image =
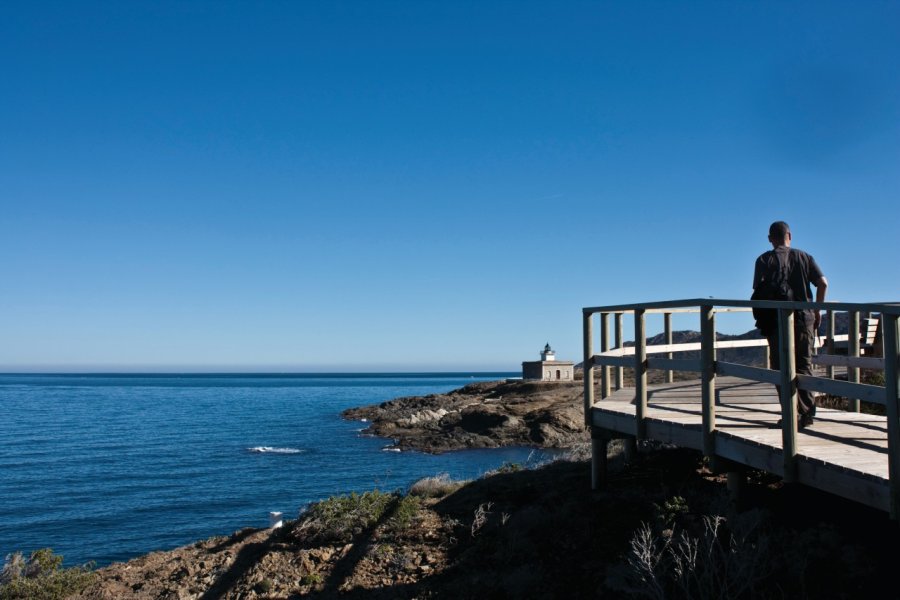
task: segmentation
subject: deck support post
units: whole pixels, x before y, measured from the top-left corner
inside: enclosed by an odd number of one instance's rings
[[[586,426],[592,426],[592,421],[591,409],[594,403],[594,375],[593,352],[593,315],[589,312],[583,312],[583,379],[584,391],[583,395],[584,405],[584,421]]]
[[[636,421],[635,437],[639,440],[646,437],[646,425],[644,420],[646,416],[647,406],[647,359],[645,309],[636,309],[634,313],[635,347],[635,365],[634,369]]]
[[[794,311],[790,309],[778,309],[779,343],[779,361],[781,377],[780,394],[784,469],[783,478],[786,483],[794,483],[797,479],[796,453],[797,424],[797,402],[796,369],[794,347]]]
[[[897,520],[900,516],[900,367],[898,367],[898,357],[900,357],[900,330],[898,330],[898,315],[882,314],[883,326],[885,393],[885,399],[887,419],[890,498],[890,514],[892,519]]]
[[[606,353],[609,349],[609,313],[601,313],[601,334],[600,339],[601,349],[601,353]],[[607,398],[610,394],[610,367],[604,364],[601,368],[601,399]]]
[[[718,456],[712,456],[709,462],[709,468],[714,474],[726,474],[726,488],[728,492],[730,502],[735,509],[740,510],[746,490],[747,474],[747,466],[739,462]]]
[[[637,456],[638,451],[637,448],[637,441],[635,437],[631,436],[625,436],[623,439],[623,451],[625,463],[629,464],[634,462]]]
[[[591,450],[592,454],[591,469],[591,490],[597,490],[602,489],[607,484],[608,462],[608,449],[610,438],[600,428],[591,427]]]
[[[623,348],[623,313],[617,312],[615,315],[615,347],[619,349]],[[615,368],[615,389],[620,390],[624,385],[624,368],[620,366]]]
[[[702,430],[703,434],[702,445],[704,455],[708,457],[715,457],[715,396],[716,382],[715,363],[716,359],[715,340],[715,316],[714,307],[710,305],[703,305],[700,312],[701,318],[701,370]]]
[[[849,313],[848,352],[849,357],[860,357],[860,316],[859,311],[854,310]],[[847,367],[847,381],[851,383],[860,383],[860,371],[858,367]],[[849,398],[848,411],[853,412],[860,412],[860,400],[857,398]]]
[[[827,335],[827,355],[834,355],[835,345],[834,339],[836,332],[835,319],[834,321],[835,314],[833,310],[828,310],[827,313],[828,326]],[[835,378],[835,370],[834,365],[829,364],[826,368],[826,373],[828,378],[833,379]]]
[[[731,470],[726,473],[726,485],[730,501],[735,509],[740,510],[743,503],[746,490],[747,477],[745,469],[738,469],[736,470]]]
[[[664,312],[664,324],[665,342],[668,346],[673,344],[672,317],[672,312]],[[666,383],[674,383],[674,370],[668,369],[666,372],[665,379]],[[668,352],[665,356],[669,359],[673,358],[673,352]]]

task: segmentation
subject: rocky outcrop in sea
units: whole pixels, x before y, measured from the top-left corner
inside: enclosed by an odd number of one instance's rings
[[[363,433],[394,439],[394,447],[403,450],[412,449],[432,453],[463,449],[511,446],[533,446],[545,448],[568,448],[589,438],[583,423],[583,386],[581,382],[546,382],[507,380],[474,383],[448,393],[400,398],[376,405],[345,410],[342,414],[345,419],[366,421],[371,423]]]

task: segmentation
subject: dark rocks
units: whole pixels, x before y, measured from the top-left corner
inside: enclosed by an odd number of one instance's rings
[[[582,405],[582,383],[552,383],[515,381],[476,382],[446,394],[401,398],[373,406],[350,409],[343,413],[344,418],[371,422],[365,433],[393,439],[396,447],[435,453],[467,448],[487,448],[505,446],[537,446],[549,448],[566,448],[588,439],[583,426]]]

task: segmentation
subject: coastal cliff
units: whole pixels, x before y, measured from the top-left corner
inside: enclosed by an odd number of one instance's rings
[[[364,433],[392,439],[396,448],[436,453],[463,449],[511,446],[533,446],[545,448],[568,448],[590,439],[583,424],[583,387],[581,382],[543,382],[511,380],[474,383],[444,394],[400,398],[376,405],[345,410],[341,415],[346,419],[370,422]]]
[[[139,600],[264,600],[302,598],[515,598],[660,597],[672,598],[859,597],[875,595],[895,564],[894,531],[886,515],[810,489],[784,486],[778,477],[750,472],[745,511],[729,504],[724,476],[711,473],[699,452],[642,443],[632,463],[625,464],[620,446],[611,446],[611,477],[603,492],[591,492],[586,438],[581,423],[581,385],[506,381],[472,384],[445,394],[406,398],[346,411],[345,418],[371,420],[369,433],[393,438],[397,447],[432,452],[506,445],[534,445],[573,448],[534,470],[509,464],[476,480],[463,482],[437,475],[418,481],[407,490],[373,491],[323,499],[277,529],[247,529],[165,552],[156,552],[98,570],[91,585],[71,598],[86,600],[134,599]],[[689,563],[683,549],[697,548],[707,559]]]
[[[724,478],[708,471],[699,453],[683,449],[643,448],[632,464],[619,466],[603,493],[591,492],[588,462],[564,458],[530,471],[510,466],[471,482],[454,482],[442,477],[425,478],[404,492],[369,492],[324,500],[278,530],[244,530],[167,552],[157,552],[99,570],[97,580],[76,598],[83,600],[264,600],[306,598],[540,598],[649,597],[679,599],[698,598],[826,598],[885,597],[883,587],[896,563],[895,524],[889,528],[886,516],[809,489],[785,488],[777,479],[757,473],[748,489],[748,497],[757,508],[738,512],[728,506]]]

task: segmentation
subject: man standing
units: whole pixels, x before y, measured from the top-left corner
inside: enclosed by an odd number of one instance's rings
[[[774,248],[758,257],[755,264],[753,287],[755,293],[765,286],[781,285],[793,301],[812,301],[810,283],[816,287],[815,302],[824,302],[828,283],[812,256],[798,249],[791,248],[792,235],[788,224],[778,220],[770,226],[768,239]],[[821,321],[820,310],[797,310],[794,315],[794,334],[796,373],[812,375],[812,356],[815,336]],[[798,390],[799,428],[814,424],[815,404],[811,391]],[[776,318],[774,325],[767,323],[760,327],[762,334],[767,338],[770,350],[770,368],[779,370],[779,337]]]

